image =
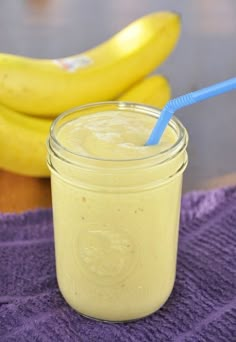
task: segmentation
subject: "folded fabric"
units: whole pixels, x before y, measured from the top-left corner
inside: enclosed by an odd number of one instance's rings
[[[53,230],[51,210],[40,210],[18,214],[0,214],[0,342],[7,342],[15,341],[20,342],[72,341],[81,342],[147,342],[151,341],[156,342],[216,342],[220,341],[231,342],[236,342],[236,186],[207,192],[193,192],[183,196],[181,215],[180,233],[176,280],[174,289],[169,299],[161,309],[149,317],[130,323],[123,323],[119,324],[94,321],[83,317],[74,311],[66,304],[59,291],[56,280],[53,240]]]

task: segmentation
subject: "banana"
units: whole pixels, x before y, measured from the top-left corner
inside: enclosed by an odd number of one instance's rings
[[[49,171],[46,164],[46,138],[47,138],[52,120],[43,118],[33,117],[16,112],[0,104],[0,168],[13,172],[29,176],[41,177],[45,177],[49,176]]]
[[[46,165],[46,142],[53,119],[39,117],[26,115],[15,111],[0,104],[0,168],[17,173],[30,176],[41,177],[49,177],[49,171]],[[167,80],[162,75],[155,75],[147,78],[138,83],[116,100],[123,101],[130,101],[148,104],[161,108],[169,99],[170,95],[170,86]]]
[[[181,20],[179,14],[172,12],[156,12],[143,17],[132,23],[108,40],[100,45],[81,54],[65,58],[53,60],[45,59],[35,59],[7,54],[0,54],[0,103],[20,112],[41,116],[55,116],[70,108],[91,102],[102,101],[113,99],[150,73],[168,57],[177,43],[181,28]]]
[[[136,84],[117,99],[120,101],[141,102],[144,104],[155,106],[161,109],[167,103],[171,96],[171,88],[167,79],[161,75],[153,75]]]

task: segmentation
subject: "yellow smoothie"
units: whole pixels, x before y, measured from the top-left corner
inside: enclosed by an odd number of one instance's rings
[[[58,120],[54,128],[54,141],[50,137],[48,163],[52,173],[52,186],[56,265],[58,283],[62,294],[68,303],[80,313],[94,318],[113,321],[127,321],[147,316],[162,306],[168,298],[173,288],[175,277],[182,175],[187,162],[186,146],[187,142],[186,132],[179,122],[174,122],[167,129],[160,143],[154,146],[144,146],[147,139],[157,119],[154,109],[142,107],[135,109],[129,106],[101,108],[97,105],[92,113],[81,116],[81,110]]]

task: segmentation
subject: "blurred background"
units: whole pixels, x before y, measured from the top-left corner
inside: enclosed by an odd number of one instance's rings
[[[93,47],[105,40],[137,18],[154,11],[165,10],[174,10],[181,14],[183,23],[181,40],[176,50],[166,62],[158,69],[158,73],[163,73],[170,81],[175,96],[236,76],[236,0],[199,0],[195,1],[185,0],[180,1],[168,0],[121,0],[117,1],[105,0],[0,0],[0,52],[43,58],[56,58],[76,54]],[[235,155],[236,145],[236,93],[232,92],[180,111],[177,114],[189,132],[189,166],[185,174],[184,191],[223,185],[236,182],[236,159]]]

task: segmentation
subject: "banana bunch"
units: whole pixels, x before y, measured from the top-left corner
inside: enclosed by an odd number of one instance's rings
[[[132,23],[107,41],[96,47],[81,54],[65,58],[52,60],[35,59],[6,54],[0,54],[0,168],[26,175],[44,177],[50,176],[46,164],[46,141],[53,118],[62,112],[73,107],[91,102],[111,100],[130,101],[148,104],[162,108],[170,97],[170,86],[166,78],[160,75],[146,77],[168,57],[177,43],[180,32],[180,18],[177,13],[167,12],[157,12],[144,17]]]

